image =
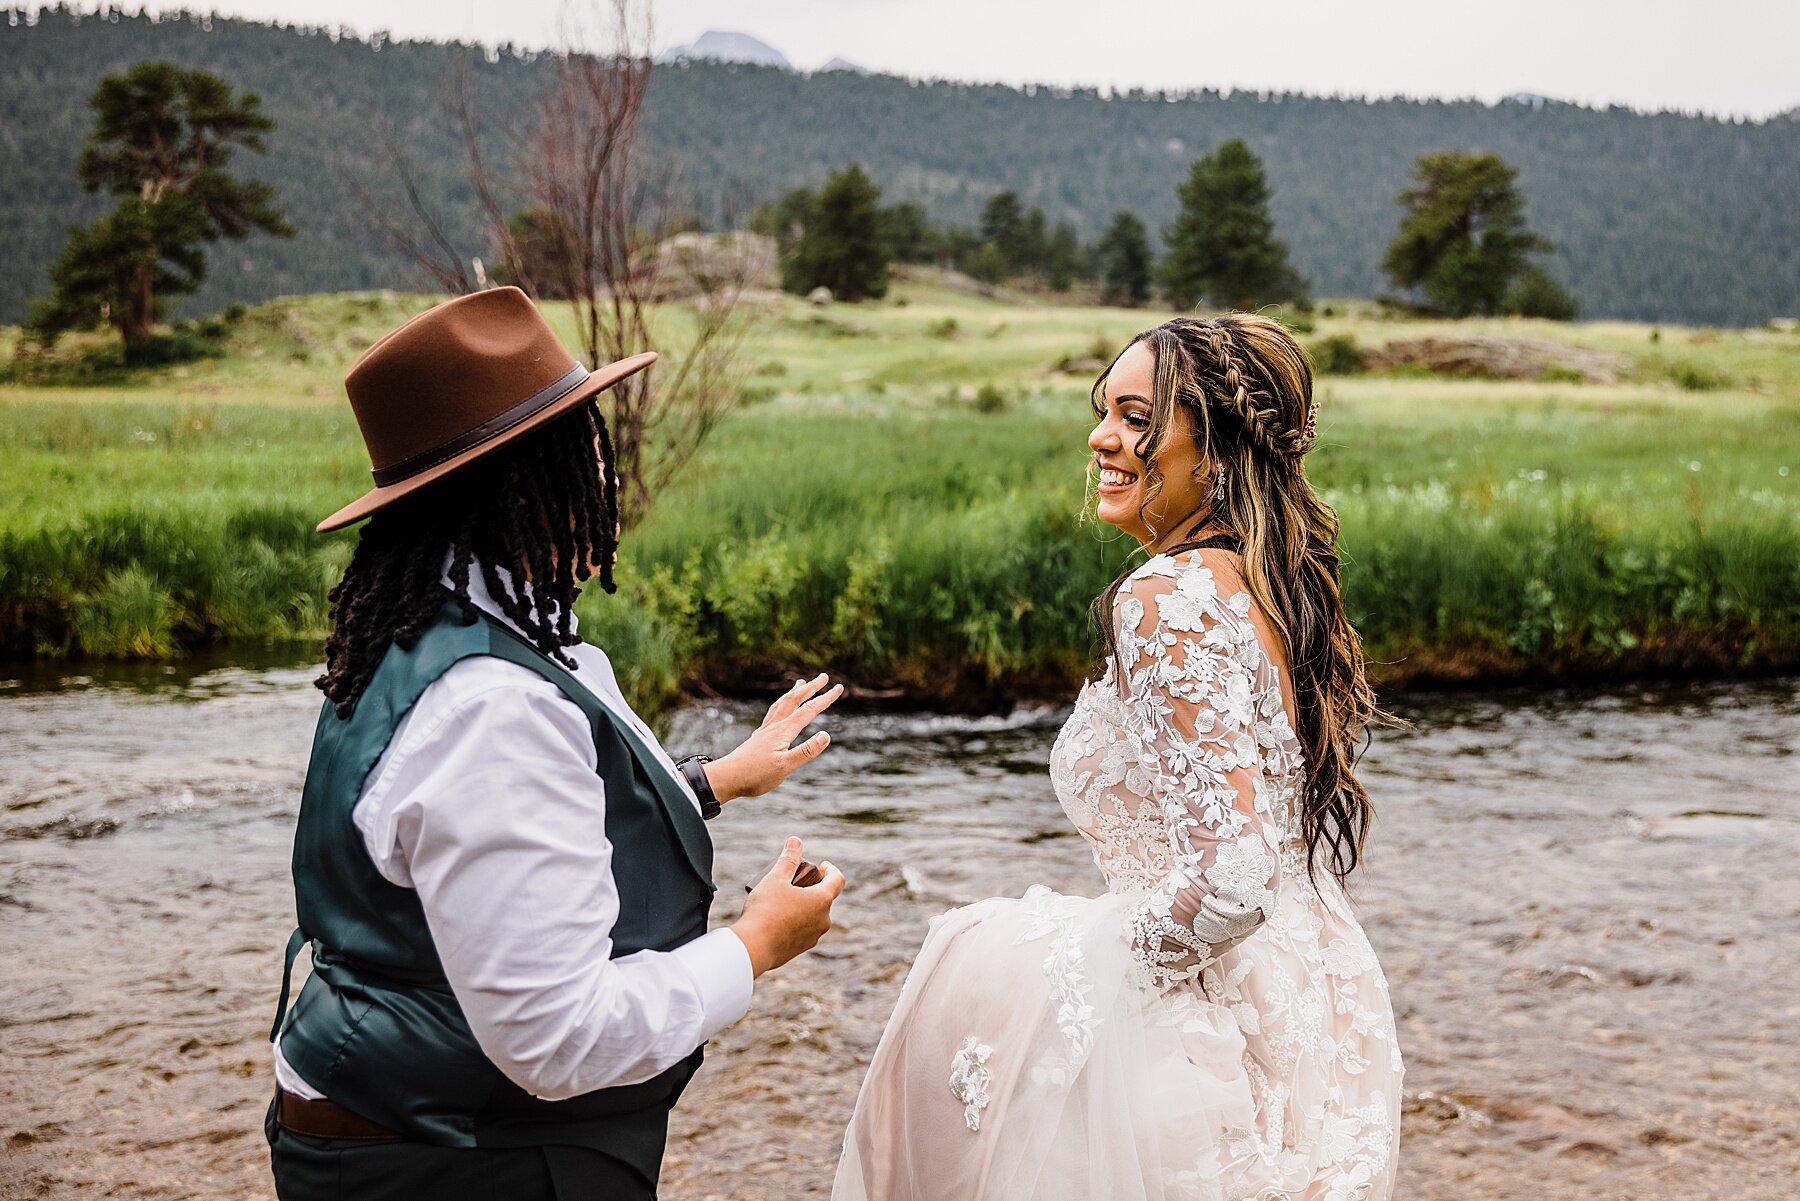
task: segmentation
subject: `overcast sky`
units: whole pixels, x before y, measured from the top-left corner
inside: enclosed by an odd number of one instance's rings
[[[1569,100],[1762,117],[1800,105],[1800,0],[1391,0],[1236,0],[651,0],[655,44],[659,50],[712,30],[745,31],[769,43],[804,70],[839,55],[877,71],[930,78],[1162,88],[1209,87],[1493,99],[1515,92],[1534,92]],[[431,38],[542,46],[556,44],[562,0],[218,0],[218,13]],[[184,6],[151,2],[152,10]]]

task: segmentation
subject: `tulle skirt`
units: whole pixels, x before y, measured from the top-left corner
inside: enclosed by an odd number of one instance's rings
[[[1019,899],[985,900],[935,918],[869,1069],[848,1128],[833,1201],[1231,1201],[1287,1198],[1337,1201],[1385,1196],[1391,1187],[1391,1160],[1321,1164],[1270,1149],[1247,1068],[1257,1070],[1235,1008],[1209,1000],[1197,987],[1161,992],[1148,986],[1125,931],[1129,897],[1068,898],[1039,887]],[[1398,1109],[1396,1096],[1376,1098],[1384,1109]]]

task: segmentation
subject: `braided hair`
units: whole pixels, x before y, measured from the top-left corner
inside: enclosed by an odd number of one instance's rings
[[[327,670],[315,681],[341,718],[348,718],[392,644],[409,650],[453,598],[465,626],[479,620],[468,587],[476,569],[504,614],[540,651],[573,671],[578,665],[563,649],[580,641],[573,629],[573,606],[582,584],[597,572],[606,593],[616,590],[612,574],[618,532],[618,490],[611,439],[597,408],[588,403],[442,480],[394,503],[368,519],[342,580],[329,592],[333,625],[326,644]],[[443,587],[448,562],[449,591]]]
[[[1296,732],[1304,751],[1306,777],[1301,814],[1310,871],[1322,853],[1340,882],[1357,867],[1372,818],[1372,804],[1353,771],[1369,726],[1392,718],[1380,709],[1368,681],[1362,645],[1341,604],[1337,516],[1312,488],[1302,467],[1316,430],[1312,368],[1304,352],[1280,323],[1259,315],[1234,313],[1212,319],[1180,317],[1141,333],[1127,347],[1145,341],[1156,359],[1149,426],[1133,449],[1145,465],[1141,513],[1153,503],[1164,483],[1154,456],[1174,428],[1177,408],[1189,411],[1203,460],[1213,472],[1222,469],[1222,497],[1215,494],[1163,554],[1191,549],[1202,530],[1228,532],[1240,542],[1246,584],[1284,646],[1295,693]],[[1108,656],[1119,656],[1111,612],[1129,571],[1116,578],[1094,607]],[[1105,412],[1104,390],[1109,367],[1093,385],[1095,413]]]

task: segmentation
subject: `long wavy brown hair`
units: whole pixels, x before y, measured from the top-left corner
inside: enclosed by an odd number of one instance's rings
[[[1367,680],[1361,639],[1348,620],[1341,600],[1337,516],[1310,486],[1302,461],[1312,442],[1313,374],[1307,355],[1280,323],[1260,315],[1236,313],[1213,318],[1176,318],[1139,334],[1126,347],[1146,342],[1156,359],[1149,426],[1133,449],[1145,465],[1144,508],[1163,488],[1155,454],[1177,427],[1176,410],[1188,410],[1207,472],[1225,466],[1224,496],[1190,518],[1174,541],[1159,530],[1159,551],[1177,553],[1203,533],[1228,533],[1240,543],[1245,582],[1286,649],[1305,767],[1301,824],[1311,871],[1322,856],[1340,883],[1358,866],[1372,818],[1372,805],[1354,770],[1370,725],[1393,720],[1379,706]],[[1111,611],[1129,571],[1114,581],[1096,603],[1096,617],[1110,657],[1118,656]],[[1095,414],[1104,416],[1107,366],[1093,386]]]

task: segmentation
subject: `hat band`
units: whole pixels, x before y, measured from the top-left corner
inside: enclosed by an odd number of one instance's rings
[[[560,378],[513,406],[473,428],[434,447],[389,466],[371,470],[374,482],[379,488],[395,484],[450,459],[495,437],[566,396],[589,377],[588,370],[577,362]]]

